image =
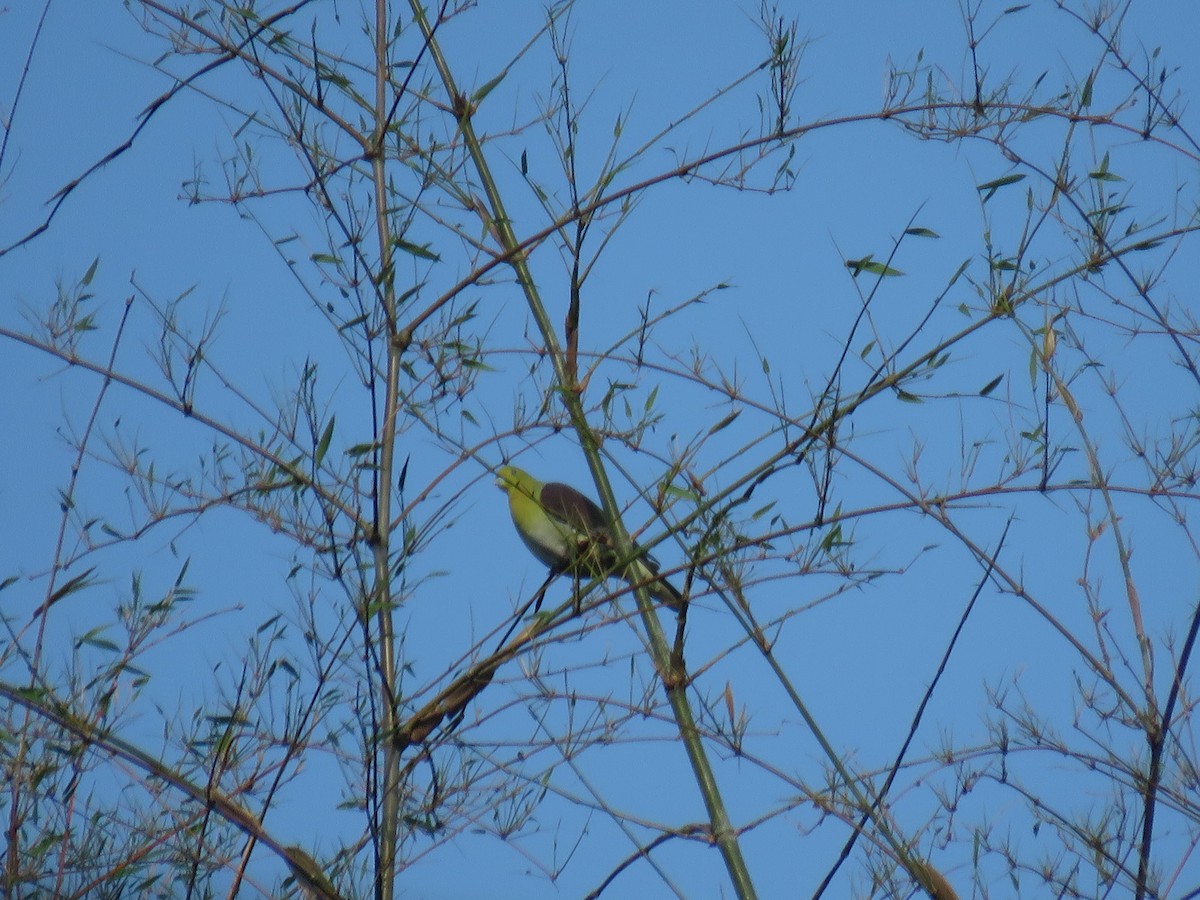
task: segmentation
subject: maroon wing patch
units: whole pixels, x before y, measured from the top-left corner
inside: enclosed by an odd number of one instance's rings
[[[560,483],[552,482],[543,485],[540,501],[545,510],[573,528],[579,529],[589,534],[602,533],[607,532],[607,520],[602,511],[593,501],[570,486]]]

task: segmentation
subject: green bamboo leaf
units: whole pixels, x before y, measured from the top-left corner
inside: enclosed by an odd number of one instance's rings
[[[409,242],[401,238],[395,238],[392,243],[399,249],[416,257],[432,261],[440,261],[440,256],[434,252],[428,249],[430,245],[417,245]]]
[[[299,673],[289,661],[283,658],[279,658],[272,667],[277,670],[282,670],[289,675],[293,681],[298,681],[300,677]]]
[[[667,484],[663,486],[663,491],[665,495],[681,500],[695,502],[699,502],[699,496],[693,491],[678,486],[673,484]]]
[[[338,329],[340,331],[345,331],[355,327],[368,321],[368,314],[363,314],[340,325]]]
[[[327,453],[334,431],[336,416],[332,416],[319,441],[316,448],[314,458],[314,465],[318,467],[320,466]]]
[[[491,93],[491,91],[501,83],[508,73],[507,68],[476,90],[472,97],[473,103],[476,106]]]
[[[81,280],[81,286],[86,286],[90,284],[94,277],[98,268],[99,260],[97,256],[90,265],[86,272]]]
[[[750,517],[753,521],[761,518],[773,509],[777,502],[778,501],[771,501],[771,502],[753,512]]]
[[[856,277],[863,272],[883,277],[889,277],[904,276],[904,272],[880,262],[875,261],[870,255],[861,259],[845,261],[845,265],[852,270],[852,277]]]
[[[1117,204],[1107,206],[1088,212],[1087,215],[1090,218],[1097,218],[1114,216],[1128,209],[1128,205]]]
[[[822,540],[820,546],[823,552],[829,553],[834,547],[843,543],[842,538],[842,528],[840,524],[837,524],[828,532]]]
[[[1097,73],[1093,70],[1088,76],[1081,91],[1080,100],[1080,107],[1085,108],[1090,107],[1092,100],[1095,77]]]
[[[69,594],[74,593],[87,587],[93,583],[91,576],[95,571],[95,567],[91,567],[68,581],[51,595],[48,599],[46,605],[48,607]]]
[[[1021,181],[1026,177],[1025,173],[1010,173],[1010,174],[981,184],[977,186],[977,191],[994,190],[1001,187]]]
[[[1004,375],[1002,374],[997,376],[986,385],[979,391],[979,395],[986,397],[999,386],[1003,379]]]
[[[709,429],[708,434],[711,435],[720,431],[732,424],[741,414],[741,410],[737,409],[729,414]]]
[[[122,672],[135,676],[139,683],[146,683],[151,677],[149,673],[137,666],[127,661],[120,666]]]
[[[349,89],[351,83],[349,78],[336,70],[328,66],[318,62],[316,68],[316,73],[319,78],[343,90]]]
[[[922,227],[913,227],[906,229],[904,233],[908,235],[935,239],[940,238],[940,234],[930,229]]]
[[[461,313],[453,318],[449,324],[448,328],[452,329],[467,323],[476,317],[477,302],[473,302]]]
[[[106,638],[99,636],[106,626],[98,626],[77,639],[74,644],[75,648],[78,649],[83,646],[91,646],[114,653],[118,652],[119,648],[114,642]]]
[[[1089,173],[1089,178],[1095,180],[1109,182],[1115,182],[1124,181],[1124,178],[1109,171],[1109,154],[1106,153],[1098,169]]]
[[[998,189],[1024,180],[1026,177],[1026,173],[1010,173],[1010,174],[981,184],[976,186],[978,191],[986,193],[983,199],[985,203],[995,194]]]

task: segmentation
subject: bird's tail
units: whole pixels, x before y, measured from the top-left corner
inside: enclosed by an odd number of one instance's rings
[[[680,609],[684,604],[684,596],[664,577],[659,575],[657,567],[651,563],[644,560],[639,560],[630,566],[626,574],[626,578],[630,584],[644,584],[653,599],[675,609]]]

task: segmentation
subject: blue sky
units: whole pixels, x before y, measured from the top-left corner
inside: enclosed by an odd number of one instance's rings
[[[646,191],[605,249],[583,293],[583,346],[600,352],[637,326],[643,303],[658,311],[713,291],[653,334],[649,355],[661,375],[611,360],[596,368],[589,401],[622,382],[635,409],[657,389],[662,418],[638,449],[611,440],[605,448],[634,480],[613,480],[634,529],[652,518],[637,492],[663,475],[659,458],[700,437],[736,407],[745,411],[696,457],[711,490],[731,483],[780,444],[772,418],[679,377],[700,354],[756,401],[804,416],[838,360],[870,278],[851,279],[845,260],[885,256],[910,224],[940,237],[906,237],[871,309],[880,344],[898,345],[966,260],[978,278],[987,234],[1002,252],[1019,242],[1030,180],[982,202],[977,186],[1015,171],[991,144],[921,142],[892,122],[868,121],[818,129],[795,142],[793,190],[768,194],[675,180]],[[336,334],[284,265],[271,240],[297,233],[281,252],[301,261],[320,251],[317,210],[298,194],[249,205],[258,223],[229,204],[186,202],[194,177],[220,196],[230,149],[252,147],[273,186],[297,181],[296,157],[234,109],[267,108],[258,82],[230,65],[162,107],[127,152],[72,192],[44,234],[0,258],[0,326],[20,332],[99,259],[90,288],[98,326],[81,345],[88,359],[107,360],[126,298],[134,298],[116,367],[157,385],[155,302],[195,330],[217,321],[210,359],[243,393],[238,397],[207,371],[195,389],[198,410],[252,436],[309,360],[319,364],[318,392],[338,421],[331,456],[370,438],[370,406]],[[542,583],[543,571],[519,544],[488,469],[512,457],[538,475],[592,489],[577,442],[543,427],[493,440],[513,426],[513,407],[540,405],[549,371],[529,349],[534,326],[508,271],[466,292],[488,368],[442,437],[409,423],[399,444],[414,486],[435,485],[413,521],[452,521],[411,564],[412,591],[398,615],[405,634],[406,682],[424,700]],[[838,595],[836,575],[788,576],[780,561],[762,565],[750,598],[764,619],[820,601],[780,626],[774,648],[835,748],[866,772],[890,763],[982,570],[960,542],[929,518],[907,509],[855,518],[855,565],[882,571],[869,585]],[[169,590],[186,559],[194,629],[147,652],[154,675],[124,733],[158,749],[163,720],[189,717],[237,679],[241,658],[263,622],[311,595],[322,628],[345,627],[345,597],[324,581],[288,574],[309,558],[246,514],[222,510],[164,523],[139,540],[93,556],[101,581],[49,620],[51,671],[66,671],[74,637],[110,622],[137,571],[150,597]],[[528,766],[531,789],[551,788],[526,829],[506,843],[482,820],[452,841],[413,839],[401,888],[412,897],[474,897],[483,882],[496,897],[582,896],[633,849],[595,798],[639,821],[698,822],[703,809],[669,721],[640,723],[570,765],[545,746]],[[6,247],[40,223],[55,192],[124,140],[169,81],[149,65],[166,50],[119,4],[50,7],[0,167],[0,246]],[[582,3],[568,19],[572,90],[585,106],[578,123],[580,181],[595,178],[620,120],[619,153],[628,153],[766,57],[752,3]],[[847,510],[872,510],[904,499],[870,468],[901,480],[912,469],[933,493],[992,483],[1041,408],[1029,376],[1030,346],[1015,327],[989,327],[957,345],[918,405],[883,396],[854,415],[841,436],[863,462],[840,465],[833,496]],[[728,609],[709,595],[690,614],[688,657],[702,698],[729,690],[750,717],[750,757],[717,764],[735,823],[770,817],[743,839],[761,896],[811,894],[847,835],[804,804],[787,813],[793,777],[821,787],[822,755],[753,652],[741,646]],[[18,577],[0,596],[5,613],[21,624],[42,599],[73,455],[63,435],[82,430],[101,385],[95,377],[5,338],[0,356],[0,578]],[[968,85],[971,72],[958,3],[781,4],[806,41],[792,116],[799,124],[879,111],[889,66],[921,65],[945,83]],[[1133,434],[1186,433],[1197,391],[1161,336],[1130,337],[1102,294],[1129,286],[1108,273],[1046,292],[1039,301],[1087,309],[1073,319],[1087,344],[1064,366],[1113,483],[1146,483],[1105,385],[1118,384]],[[928,760],[947,739],[967,748],[987,740],[988,689],[1015,685],[1066,731],[1078,709],[1079,659],[1026,603],[986,587],[909,756]],[[1134,651],[1112,543],[1087,536],[1101,519],[1096,496],[1066,493],[983,497],[953,518],[972,540],[992,549],[1011,516],[1007,568],[1080,637],[1098,644],[1078,582],[1083,571],[1099,585],[1120,654]],[[539,741],[566,731],[572,711],[562,699],[539,705],[535,661],[550,688],[619,705],[654,689],[636,626],[613,620],[509,665],[470,711],[468,738]],[[109,460],[116,447],[141,446],[160,472],[193,467],[213,446],[212,430],[119,385],[104,398],[78,505],[123,531],[140,505]],[[1141,497],[1119,500],[1162,679],[1196,600],[1197,562],[1189,530]],[[979,47],[990,82],[1040,83],[1043,96],[1079,84],[1099,56],[1095,38],[1049,2],[1001,18]],[[1196,154],[1100,129],[1075,144],[1075,167],[1091,171],[1107,153],[1140,222],[1186,222],[1195,211]],[[472,89],[492,78],[540,25],[543,4],[485,1],[439,33],[462,85]],[[618,174],[618,188],[758,132],[761,71]],[[362,825],[357,813],[336,809],[343,786],[328,754],[316,751],[266,824],[320,854]],[[1125,23],[1126,48],[1170,69],[1168,94],[1197,95],[1192,53],[1200,12],[1192,3],[1133,4]],[[921,846],[965,896],[971,893],[970,823],[993,818],[1038,852],[1027,811],[1015,796],[982,783],[958,818],[923,833]],[[547,219],[518,171],[524,153],[530,179],[563,198],[561,169],[538,127],[488,143],[519,236],[541,230]],[[526,55],[479,108],[476,128],[498,135],[533,117],[556,72],[547,43]],[[22,3],[0,11],[0,108],[7,120],[40,8]],[[426,217],[414,226],[413,242],[432,241],[443,261],[397,271],[432,299],[471,269],[461,245]],[[716,896],[723,874],[717,853],[679,840],[654,855],[684,896]],[[1154,295],[1183,318],[1194,308],[1195,253],[1189,242],[1144,262],[1167,267]],[[919,832],[939,807],[933,786],[947,771],[930,761],[893,796],[900,827]],[[813,480],[799,467],[772,480],[761,495],[794,525],[815,515]],[[961,278],[921,332],[921,348],[966,326],[981,300]],[[561,326],[566,304],[564,257],[548,242],[531,259],[552,320]],[[324,46],[362,54],[358,6],[318,5]],[[1030,122],[1015,143],[1038,166],[1057,162],[1065,125]],[[1163,866],[1181,865],[1176,889],[1195,887],[1200,874],[1178,821],[1164,838]],[[1030,251],[1046,272],[1067,266],[1076,250],[1051,222]],[[670,896],[667,882],[637,865],[615,882],[613,896]],[[843,380],[849,393],[870,374],[869,329],[856,334]],[[1031,782],[1068,797],[1077,783],[1042,761],[1026,773]],[[1107,66],[1097,76],[1097,106],[1121,93],[1123,74]],[[1069,453],[1056,477],[1088,478],[1083,452]],[[853,862],[843,871],[837,896],[863,889]],[[279,866],[265,853],[251,871],[269,885]],[[306,267],[320,303],[341,300]],[[483,449],[463,462],[446,435]],[[1072,427],[1061,403],[1051,418],[1056,434]],[[678,547],[657,552],[668,567],[682,563]],[[190,72],[196,60],[167,60],[171,71]],[[983,4],[982,21],[999,15],[1007,4]],[[986,399],[977,392],[1001,373],[1002,385]],[[286,646],[303,653],[296,623]]]

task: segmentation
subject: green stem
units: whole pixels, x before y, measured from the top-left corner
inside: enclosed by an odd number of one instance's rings
[[[389,88],[388,36],[390,28],[387,0],[376,0],[375,45],[375,120],[370,152],[377,233],[379,245],[379,289],[388,327],[387,362],[383,420],[377,439],[379,446],[378,470],[375,488],[375,516],[371,535],[374,567],[374,588],[367,602],[375,608],[378,630],[376,643],[379,669],[379,697],[382,735],[393,735],[398,725],[395,706],[395,638],[392,612],[390,546],[391,491],[402,354],[406,348],[395,339],[396,315],[390,225],[387,212],[389,206],[383,146],[387,135]],[[381,789],[376,895],[381,900],[392,900],[394,893],[399,812],[399,789],[400,755],[391,739],[382,740],[382,776],[377,783]]]
[[[634,558],[632,543],[618,513],[619,509],[600,457],[598,441],[588,423],[578,393],[568,371],[566,361],[528,265],[526,254],[514,231],[472,123],[473,106],[470,99],[461,94],[419,1],[410,0],[411,8],[458,118],[458,126],[488,200],[489,224],[520,284],[554,367],[562,399],[578,435],[601,500],[611,522],[619,556]],[[645,587],[636,589],[637,601],[649,642],[652,658],[663,684],[708,813],[713,838],[721,852],[737,897],[749,900],[757,896],[734,829],[730,821],[686,693],[688,682],[681,663],[674,662],[655,607]]]

